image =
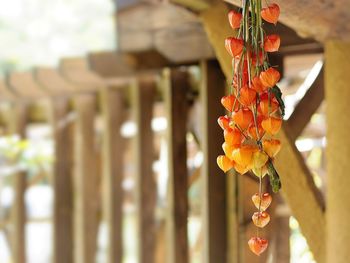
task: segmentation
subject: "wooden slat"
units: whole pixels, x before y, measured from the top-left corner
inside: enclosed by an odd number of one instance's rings
[[[169,178],[168,185],[167,230],[167,263],[188,263],[189,259],[187,233],[187,221],[188,211],[187,188],[188,182],[187,159],[186,139],[187,113],[187,104],[186,95],[188,91],[188,75],[184,72],[176,70],[165,70],[164,77],[171,81],[164,86],[166,111],[168,123],[167,136],[168,158],[168,172]]]
[[[62,262],[71,263],[73,262],[73,247],[74,243],[73,218],[73,139],[73,127],[72,123],[68,123],[66,119],[69,112],[69,103],[67,99],[63,98],[57,98],[51,102],[51,123],[53,130],[53,137],[55,144],[55,158],[53,179],[52,179],[54,195],[53,214],[53,262],[58,263]]]
[[[120,134],[120,130],[124,116],[124,94],[121,88],[114,88],[103,88],[100,98],[101,98],[103,126],[102,157],[102,169],[103,173],[102,182],[102,188],[103,192],[102,199],[102,210],[103,218],[106,222],[108,231],[107,263],[121,263],[123,254],[122,235],[122,221],[123,191],[122,187],[123,175],[123,164],[124,140]]]
[[[302,132],[306,126],[309,122],[312,116],[317,110],[321,104],[324,98],[324,72],[323,67],[319,74],[306,93],[299,103],[298,103],[290,117],[287,122],[288,131],[290,135],[291,140],[295,140]]]
[[[203,196],[204,209],[203,212],[204,236],[204,253],[203,262],[207,263],[226,262],[227,256],[227,230],[226,205],[226,176],[218,167],[216,163],[216,157],[222,153],[221,145],[222,141],[222,130],[216,123],[217,117],[225,114],[224,110],[220,103],[221,96],[224,96],[226,87],[225,78],[220,69],[218,64],[213,62],[202,62],[201,66],[202,74],[202,85],[200,89],[202,106],[202,142],[201,147],[204,159],[202,168]]]
[[[325,240],[324,231],[325,221],[323,200],[318,189],[315,185],[311,174],[304,162],[302,157],[296,148],[293,141],[288,137],[286,128],[283,127],[278,137],[282,142],[283,147],[275,161],[276,167],[280,174],[282,183],[282,191],[287,201],[291,208],[293,214],[297,219],[313,253],[318,262],[324,262],[325,258]],[[206,29],[209,38],[216,52],[218,59],[227,78],[231,80],[231,60],[225,49],[223,44],[226,37],[233,33],[227,22],[227,8],[223,3],[219,3],[201,14],[202,20]],[[316,226],[319,231],[314,231]]]
[[[26,180],[26,175],[27,175],[25,171],[20,171],[13,174],[13,184],[15,196],[13,205],[12,210],[12,228],[13,232],[11,232],[12,236],[12,253],[14,263],[24,263],[27,261],[26,256],[26,237],[25,230],[26,218],[25,195],[27,181]],[[27,110],[28,109],[26,104],[14,104],[13,107],[11,122],[9,123],[10,127],[10,133],[19,135],[23,140],[26,136]]]
[[[75,263],[93,263],[95,259],[96,245],[97,214],[98,200],[98,178],[96,168],[97,164],[95,146],[95,132],[94,125],[96,102],[95,94],[84,94],[74,97],[74,106],[77,112],[77,119],[74,138],[74,145],[75,181],[75,222],[74,226],[75,232],[75,242],[74,246],[75,252]]]
[[[153,133],[151,125],[153,114],[153,106],[156,88],[156,83],[154,78],[140,77],[138,85],[135,85],[133,89],[133,106],[135,118],[137,125],[138,132],[136,136],[136,153],[137,159],[136,163],[137,167],[136,178],[136,194],[137,210],[138,232],[138,258],[137,262],[148,263],[153,263],[155,259],[156,231],[155,213],[157,192],[155,178],[152,168],[155,157],[153,137]]]
[[[34,79],[33,74],[30,72],[15,72],[17,73],[12,73],[7,76],[7,80],[8,84],[10,87],[19,97],[31,99],[36,99],[43,98],[47,95]]]

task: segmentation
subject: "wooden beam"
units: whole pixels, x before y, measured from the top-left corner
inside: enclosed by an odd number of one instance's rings
[[[23,98],[34,99],[38,99],[46,97],[47,95],[43,89],[38,84],[34,79],[33,74],[30,72],[14,72],[16,73],[12,73],[7,76],[7,82],[10,87],[16,95]]]
[[[24,171],[19,171],[13,174],[13,178],[14,196],[15,196],[13,206],[11,211],[13,232],[12,233],[12,254],[14,263],[23,263],[27,262],[26,253],[26,236],[25,232],[26,218],[25,195],[26,188],[27,182],[27,173]],[[21,139],[26,139],[26,129],[28,109],[26,104],[15,104],[12,109],[13,109],[11,116],[11,121],[9,124],[10,133],[19,135]]]
[[[285,127],[283,127],[278,137],[282,142],[283,147],[275,161],[276,167],[280,174],[283,187],[282,191],[285,196],[287,201],[291,208],[293,214],[297,219],[313,253],[318,262],[324,262],[325,258],[325,240],[324,231],[325,221],[323,200],[318,189],[315,185],[311,174],[304,162],[302,157],[296,148],[293,141],[290,138]],[[209,38],[216,52],[217,57],[225,74],[227,79],[231,79],[231,60],[225,49],[223,44],[226,37],[233,33],[227,22],[227,8],[223,3],[219,3],[214,6],[203,13],[201,13],[201,17],[207,32]],[[319,231],[314,231],[316,226]]]
[[[156,78],[143,76],[139,78],[139,82],[138,85],[134,85],[133,92],[133,101],[132,106],[134,110],[134,114],[137,125],[138,132],[135,138],[136,140],[136,163],[137,167],[136,180],[136,192],[138,231],[138,262],[149,263],[153,263],[155,260],[156,236],[156,222],[155,218],[156,202],[156,186],[155,177],[152,168],[155,157],[153,137],[153,133],[151,125],[153,116],[153,109],[156,87]]]
[[[107,258],[107,263],[121,263],[123,258],[122,226],[123,212],[122,214],[123,200],[123,191],[122,187],[123,175],[123,157],[125,142],[120,133],[121,126],[124,119],[125,108],[124,101],[124,95],[122,87],[111,87],[102,89],[100,98],[102,109],[103,128],[102,149],[102,169],[103,173],[102,182],[102,213],[108,229]]]
[[[97,164],[96,160],[95,141],[95,132],[94,123],[95,117],[96,99],[94,94],[83,94],[74,97],[74,106],[77,112],[77,118],[74,139],[74,149],[75,153],[74,157],[75,169],[75,214],[74,212],[75,222],[74,226],[75,232],[74,246],[75,252],[75,263],[92,263],[95,261],[96,244],[97,219],[98,201],[98,177],[96,168]]]
[[[55,156],[54,171],[52,183],[54,193],[53,216],[53,262],[56,263],[64,262],[69,263],[73,263],[73,249],[74,245],[73,222],[73,128],[72,123],[67,123],[66,119],[69,112],[69,103],[67,99],[63,98],[57,98],[51,102],[51,123],[53,130],[53,137],[55,144]]]
[[[187,159],[186,137],[187,127],[187,102],[186,95],[189,89],[188,76],[186,72],[173,69],[164,71],[164,78],[168,80],[164,87],[166,111],[168,123],[167,134],[168,160],[168,193],[167,224],[167,263],[188,263],[189,261],[187,226],[188,208],[187,190],[188,182]]]
[[[350,27],[343,21],[348,21],[350,17],[350,12],[344,12],[344,10],[350,10],[350,2],[346,0],[339,0],[333,3],[325,2],[303,0],[299,1],[279,0],[275,1],[280,5],[281,11],[281,22],[294,29],[299,34],[304,37],[311,37],[320,41],[330,38],[343,39],[350,39]],[[240,6],[242,2],[239,0],[224,0],[230,3]],[[336,20],[335,17],[342,17],[342,19]]]
[[[169,1],[175,4],[181,5],[194,11],[199,12],[203,11],[210,7],[211,3],[211,0],[171,0]]]
[[[200,94],[202,105],[202,142],[201,147],[204,157],[202,169],[202,179],[203,187],[202,191],[203,197],[203,213],[204,235],[204,249],[203,262],[207,263],[226,262],[228,249],[227,244],[227,237],[226,198],[226,176],[218,167],[216,163],[216,159],[218,155],[222,154],[221,144],[222,130],[218,125],[215,125],[217,118],[225,113],[223,108],[219,102],[221,97],[225,95],[226,82],[225,77],[220,70],[219,65],[214,62],[201,62],[202,77],[201,75],[202,83]]]
[[[300,135],[306,126],[309,122],[312,116],[317,110],[321,104],[324,99],[324,69],[322,68],[316,78],[299,103],[298,103],[289,119],[286,124],[286,127],[288,127],[288,131],[290,135],[291,140],[296,140]]]

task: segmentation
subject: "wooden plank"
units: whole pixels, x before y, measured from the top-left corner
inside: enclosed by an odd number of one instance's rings
[[[170,2],[184,6],[192,10],[199,12],[203,11],[210,7],[211,1],[209,0],[170,0]]]
[[[226,199],[226,176],[218,167],[216,163],[216,159],[218,155],[222,154],[221,144],[222,140],[222,130],[216,123],[217,118],[225,113],[223,108],[220,103],[221,97],[225,95],[225,89],[226,87],[225,78],[220,69],[218,64],[214,62],[201,62],[202,77],[202,84],[200,92],[200,96],[202,104],[202,142],[201,147],[204,158],[202,168],[203,200],[204,248],[203,262],[207,263],[226,262],[227,258],[227,236]]]
[[[187,232],[187,221],[188,211],[187,188],[188,182],[187,159],[186,137],[187,123],[187,102],[186,95],[189,89],[187,73],[177,70],[164,70],[164,78],[170,81],[164,85],[165,104],[168,123],[167,134],[168,160],[168,186],[167,229],[167,263],[189,263],[189,258]]]
[[[26,218],[25,195],[27,180],[27,173],[24,171],[19,171],[13,174],[14,181],[13,179],[14,194],[15,196],[11,212],[12,220],[12,228],[13,232],[11,232],[12,236],[12,255],[14,263],[23,263],[27,262],[26,253],[26,237],[25,230]],[[22,140],[26,137],[27,109],[27,104],[13,104],[13,110],[10,124],[10,133],[19,135]]]
[[[107,225],[108,230],[107,257],[107,263],[121,263],[123,256],[122,231],[122,223],[123,191],[122,187],[123,175],[123,155],[125,143],[120,133],[120,129],[124,118],[125,109],[124,102],[124,95],[123,91],[120,87],[116,88],[104,88],[101,92],[100,98],[102,109],[103,128],[102,147],[102,187],[103,191],[102,200],[102,210],[103,218]]]
[[[51,102],[51,123],[53,131],[53,137],[55,144],[55,155],[54,172],[52,181],[52,185],[54,193],[53,214],[53,262],[58,263],[62,262],[69,263],[73,263],[73,248],[74,244],[73,217],[73,130],[74,132],[72,123],[67,123],[66,119],[69,112],[69,103],[67,99],[63,98],[57,98]]]
[[[155,157],[153,134],[151,124],[153,116],[153,106],[155,97],[156,85],[156,78],[143,76],[139,78],[138,85],[135,85],[133,89],[133,105],[135,120],[137,124],[138,132],[136,136],[136,164],[137,168],[136,177],[136,193],[138,232],[138,258],[137,262],[149,263],[153,263],[155,260],[156,234],[156,226],[155,213],[157,192],[155,178],[152,167]]]
[[[79,263],[91,263],[95,262],[96,243],[97,215],[98,205],[98,177],[96,167],[97,166],[95,146],[95,132],[94,125],[96,102],[95,94],[83,94],[74,97],[74,106],[77,112],[77,118],[74,139],[74,147],[75,179],[75,194],[74,215],[75,219],[74,226],[75,233],[74,246],[75,251],[74,262]]]
[[[296,148],[293,141],[288,137],[285,125],[279,134],[278,138],[282,141],[282,149],[275,161],[276,167],[280,174],[283,187],[282,192],[291,208],[293,214],[297,219],[313,253],[318,262],[324,262],[325,258],[325,240],[324,231],[325,221],[323,200],[318,189],[315,185],[311,174],[304,162],[302,157]],[[223,44],[226,37],[233,33],[227,22],[226,16],[228,11],[226,7],[223,3],[218,3],[200,15],[207,31],[208,36],[216,52],[219,61],[227,79],[231,79],[231,61],[225,49]],[[319,231],[314,231],[316,226]]]
[[[312,116],[317,110],[321,104],[324,99],[324,72],[323,68],[322,68],[315,80],[304,96],[295,108],[292,114],[288,120],[287,125],[291,140],[295,140],[302,132],[306,126],[309,122]]]
[[[46,97],[47,95],[34,79],[33,74],[30,72],[14,72],[16,73],[12,73],[7,76],[7,82],[10,87],[19,97],[31,99],[38,99]]]

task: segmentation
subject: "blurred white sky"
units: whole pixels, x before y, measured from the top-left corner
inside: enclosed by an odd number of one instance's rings
[[[116,44],[115,36],[114,15],[114,4],[112,0],[0,0],[0,74],[9,69],[26,69],[35,65],[56,65],[61,57],[85,55],[87,51],[108,50],[114,49]]]

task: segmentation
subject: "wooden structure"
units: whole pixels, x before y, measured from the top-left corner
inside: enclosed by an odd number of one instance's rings
[[[224,49],[223,40],[232,33],[226,20],[226,14],[231,6],[221,1],[197,0],[172,0],[168,3],[136,0],[119,2],[117,21],[120,50],[90,54],[85,58],[62,59],[59,69],[37,68],[31,72],[10,74],[0,85],[0,98],[11,105],[9,113],[16,117],[2,122],[7,131],[25,137],[25,125],[32,121],[47,122],[52,126],[56,160],[52,184],[55,193],[54,212],[54,248],[53,262],[58,263],[95,263],[99,219],[103,219],[108,229],[107,263],[121,263],[123,256],[122,219],[123,215],[123,154],[126,142],[119,132],[127,115],[132,116],[138,131],[134,138],[135,160],[135,192],[137,208],[137,263],[185,263],[190,262],[187,222],[189,212],[188,185],[194,176],[201,179],[202,199],[202,263],[260,262],[246,250],[246,237],[251,229],[249,222],[251,211],[247,194],[255,191],[257,182],[251,177],[224,177],[216,167],[215,159],[220,150],[221,132],[216,125],[216,118],[223,112],[218,100],[225,92],[225,78],[230,79],[231,62]],[[281,24],[275,28],[282,36],[281,55],[270,57],[283,71],[283,60],[289,56],[324,52],[322,43],[326,43],[326,68],[322,70],[284,126],[279,136],[283,143],[282,151],[276,161],[283,185],[282,195],[297,220],[317,262],[345,263],[350,256],[346,244],[350,230],[347,201],[350,197],[346,187],[350,182],[343,172],[347,170],[350,145],[347,139],[347,91],[350,43],[328,41],[329,37],[346,39],[350,31],[348,24],[329,19],[347,8],[347,1],[317,5],[314,1],[280,1],[283,11],[282,20],[289,28]],[[295,145],[296,140],[324,99],[324,88],[328,100],[327,117],[333,132],[329,132],[328,172],[334,176],[328,178],[328,195],[326,201],[314,182],[312,175]],[[154,160],[154,133],[151,126],[156,101],[163,103],[167,122],[168,195],[164,222],[156,224],[156,181],[152,168]],[[24,193],[26,189],[25,173],[20,172],[14,175],[15,202],[10,222],[13,241],[14,263],[25,263],[25,224]],[[197,136],[204,160],[199,175],[190,175],[186,162],[187,150],[186,135],[191,131],[190,122],[202,128]],[[281,240],[281,235],[268,231],[275,248],[270,251],[277,263],[289,262],[288,242]],[[201,117],[194,120],[189,115],[193,100],[200,101]],[[289,229],[287,216],[274,221],[275,228]],[[200,83],[193,84],[190,67],[195,67],[200,73]],[[95,122],[98,118],[102,119],[102,133],[98,133]],[[164,251],[166,260],[157,256],[159,248]],[[319,22],[315,27],[308,26],[316,16]],[[325,88],[322,75],[327,76]],[[235,5],[241,1],[228,0]],[[292,29],[301,35],[310,38],[299,37]],[[303,9],[305,13],[295,12]]]

